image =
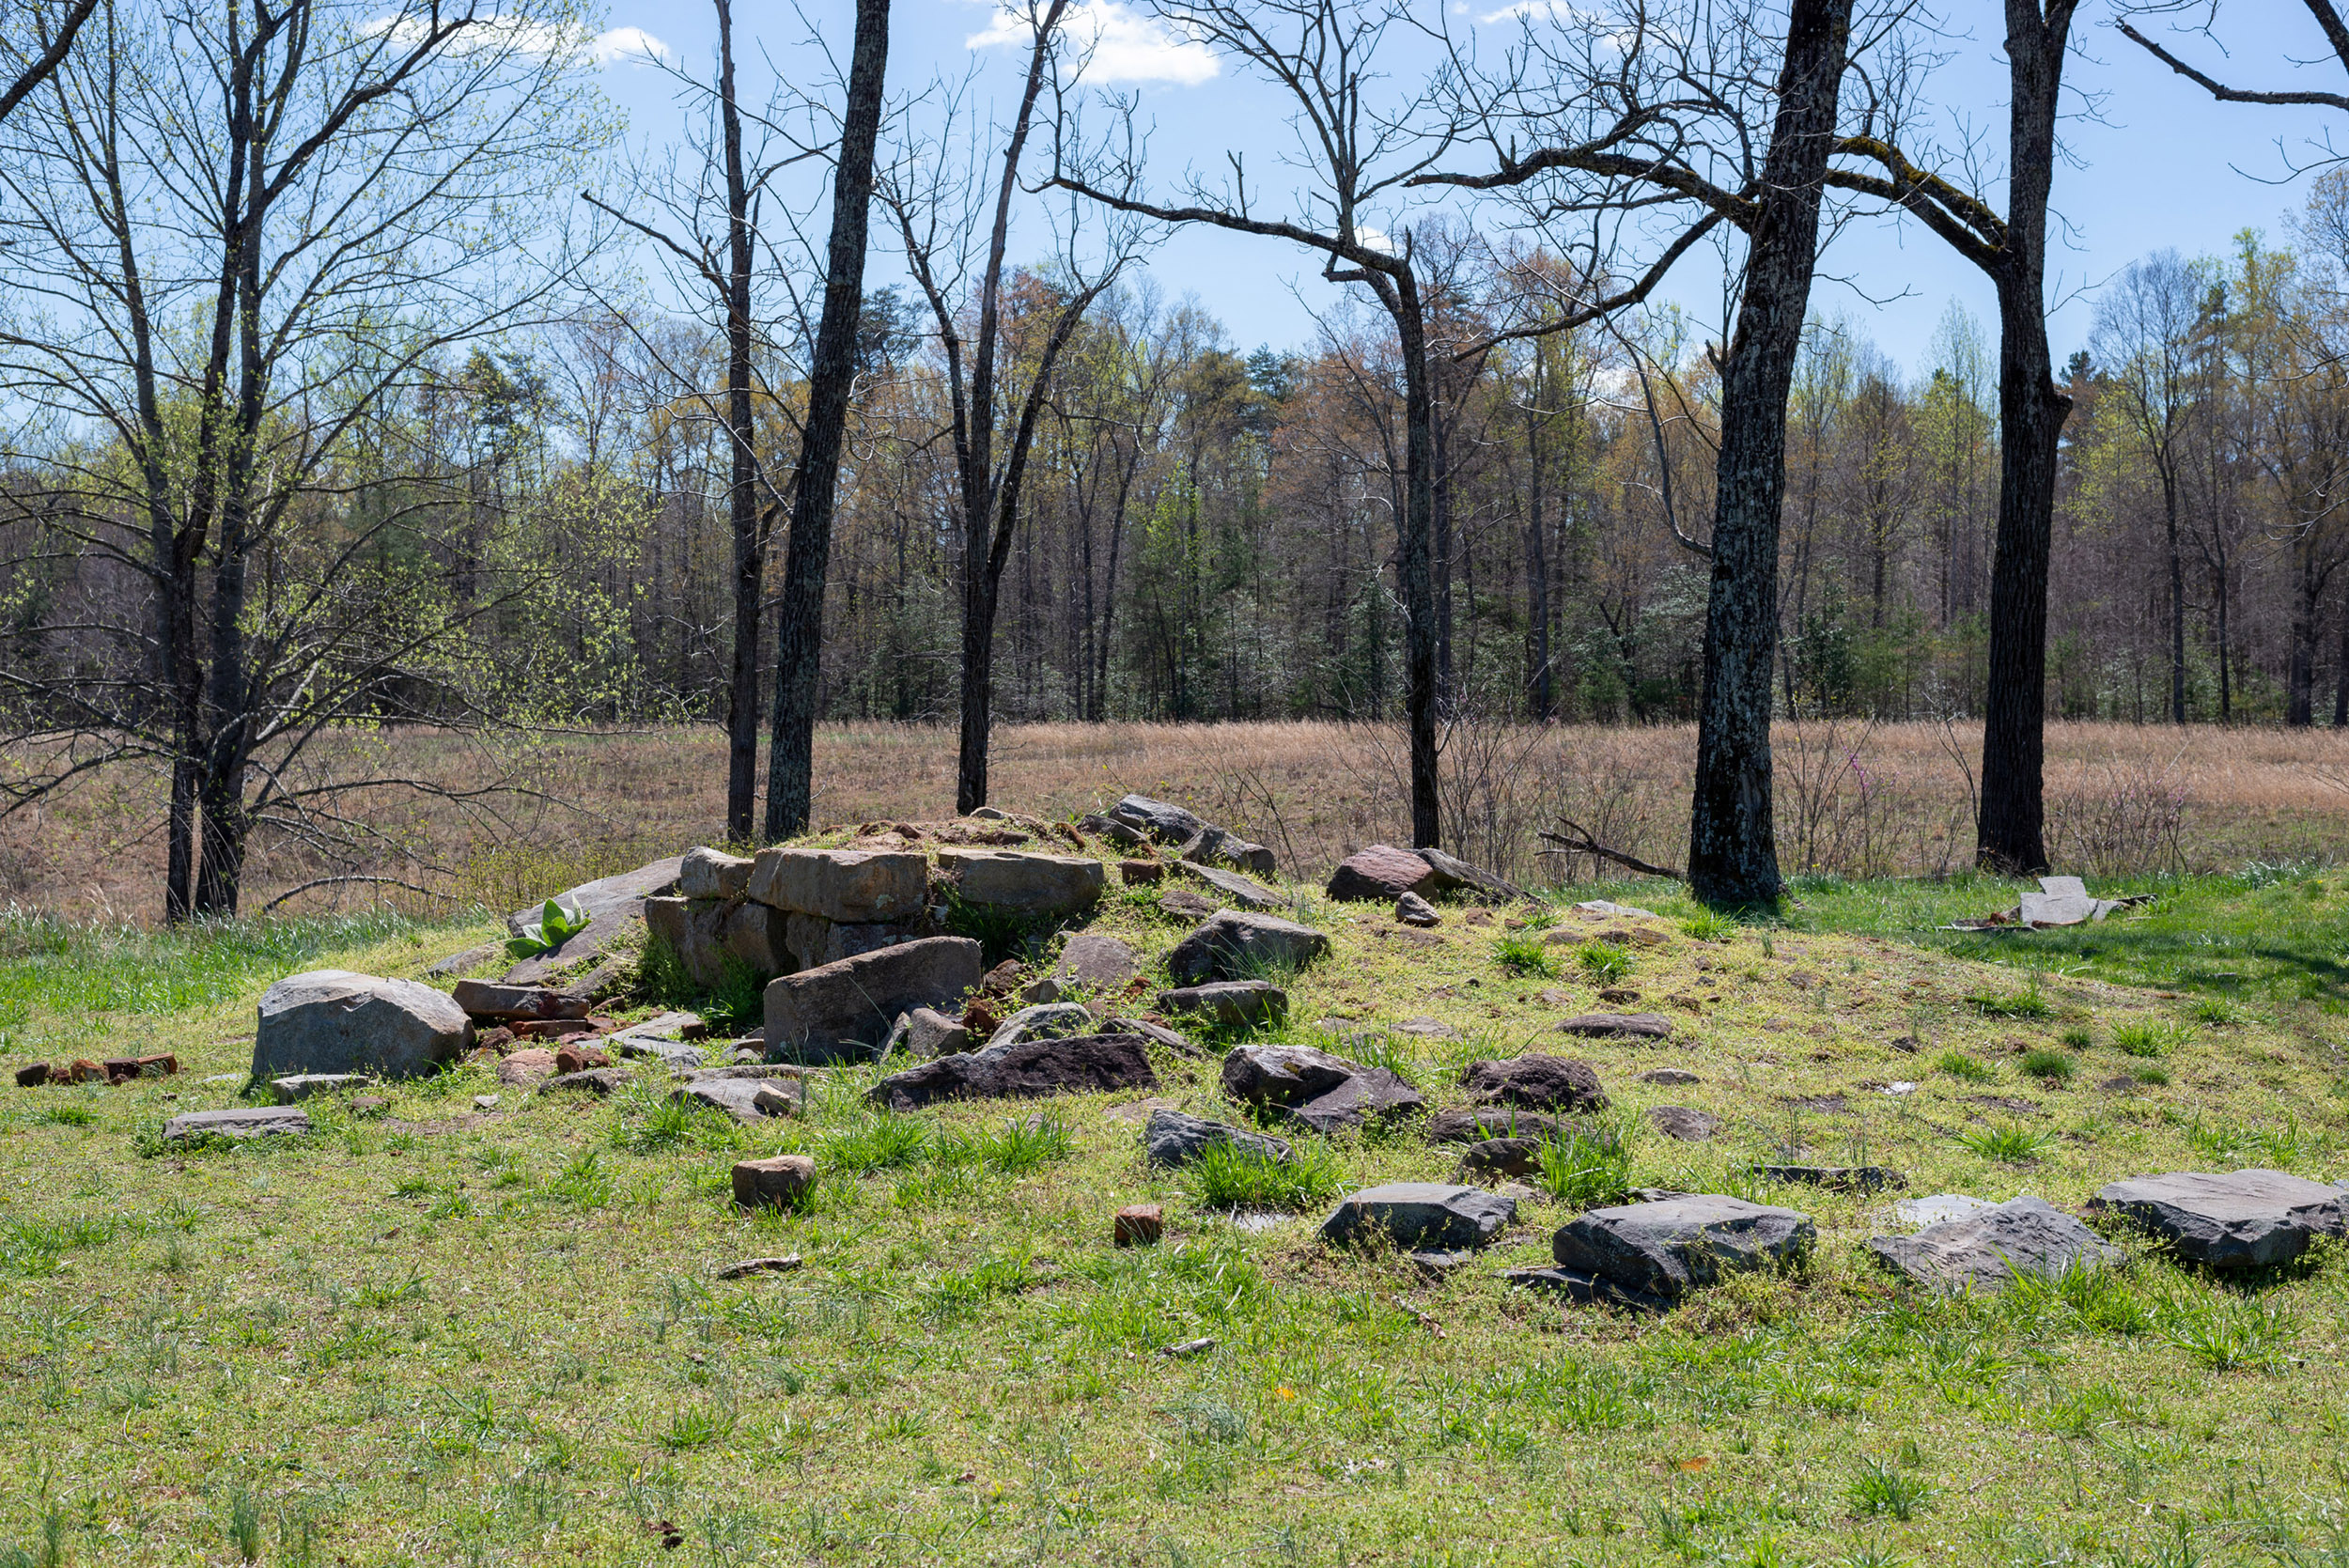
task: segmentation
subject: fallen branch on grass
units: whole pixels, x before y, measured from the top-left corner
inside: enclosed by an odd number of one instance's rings
[[[1539,855],[1584,855],[1611,862],[1637,873],[1679,881],[1688,880],[1681,870],[1648,862],[1638,858],[1598,844],[1587,830],[1569,819],[1560,818],[1558,832],[1540,829],[1538,837],[1561,847],[1540,849]]]

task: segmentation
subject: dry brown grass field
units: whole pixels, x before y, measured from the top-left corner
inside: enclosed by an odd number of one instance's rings
[[[423,729],[350,734],[308,777],[397,777],[479,796],[467,801],[390,785],[339,800],[342,821],[261,834],[242,906],[250,913],[301,883],[354,867],[429,890],[428,898],[382,883],[311,889],[281,907],[291,913],[395,903],[415,910],[519,904],[537,890],[637,863],[722,833],[724,753],[714,727],[529,734],[497,741]],[[2349,737],[2335,732],[2066,723],[2049,728],[2049,846],[2061,869],[2108,876],[2336,858],[2349,816]],[[1408,832],[1398,730],[1315,722],[1240,724],[1009,724],[997,731],[992,793],[996,803],[1050,815],[1093,810],[1131,790],[1181,801],[1272,846],[1289,875],[1311,878],[1356,846]],[[1688,725],[1642,728],[1459,726],[1445,737],[1446,845],[1526,881],[1577,880],[1597,870],[1585,862],[1540,857],[1537,831],[1565,814],[1614,846],[1666,863],[1682,858],[1694,731]],[[1976,727],[1820,722],[1781,725],[1777,742],[1781,860],[1791,874],[1931,875],[1963,867],[1972,842]],[[123,768],[0,824],[0,902],[75,919],[149,920],[159,906],[162,778]],[[816,787],[819,823],[942,816],[953,810],[955,734],[945,727],[859,722],[819,732]]]

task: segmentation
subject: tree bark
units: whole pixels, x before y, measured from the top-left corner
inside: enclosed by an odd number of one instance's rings
[[[732,639],[726,726],[728,742],[726,832],[730,844],[750,842],[756,784],[756,757],[765,542],[757,497],[756,431],[752,393],[751,288],[753,267],[753,238],[731,38],[731,0],[716,0],[720,57],[720,110],[726,191],[728,259],[725,287],[727,365],[726,426],[730,455],[728,505],[732,562]]]
[[[1817,256],[1819,209],[1846,54],[1853,0],[1797,0],[1791,9],[1776,119],[1766,161],[1737,321],[1723,368],[1721,431],[1688,872],[1692,892],[1707,904],[1735,907],[1773,906],[1784,891],[1775,852],[1770,738],[1780,521],[1783,499],[1786,410]]]
[[[855,377],[875,152],[884,94],[890,0],[859,0],[835,182],[825,293],[810,377],[809,402],[786,549],[777,637],[777,668],[765,835],[774,841],[807,830],[812,811],[812,753],[821,654],[823,607],[839,465]]]
[[[1438,847],[1440,844],[1440,813],[1438,784],[1439,753],[1436,731],[1438,684],[1436,599],[1432,560],[1435,504],[1433,402],[1424,328],[1415,275],[1407,266],[1383,275],[1388,287],[1379,289],[1397,326],[1406,380],[1406,502],[1399,551],[1406,629],[1407,721],[1414,847]]]

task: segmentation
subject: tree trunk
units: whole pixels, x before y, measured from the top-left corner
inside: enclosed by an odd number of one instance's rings
[[[730,844],[746,844],[751,840],[755,795],[760,636],[763,602],[764,541],[756,492],[755,423],[752,398],[751,285],[754,256],[740,118],[737,103],[731,36],[731,0],[716,0],[720,52],[720,107],[727,203],[728,265],[726,283],[727,406],[726,421],[730,458],[728,503],[732,560],[732,646],[727,711],[728,764],[726,834]]]
[[[2006,241],[1995,273],[2000,319],[2001,476],[1992,587],[1977,861],[1985,868],[2011,874],[2036,874],[2048,869],[2044,839],[2045,682],[2047,578],[2060,436],[2072,399],[2055,384],[2046,326],[2045,240],[2062,63],[2074,3],[2059,0],[2043,19],[2037,0],[2007,0],[2010,72],[2010,186]]]
[[[1393,289],[1386,300],[1397,328],[1406,379],[1406,503],[1399,544],[1401,585],[1406,622],[1407,717],[1413,840],[1414,847],[1439,847],[1440,832],[1436,722],[1438,682],[1436,605],[1431,556],[1435,508],[1433,409],[1424,330],[1415,279],[1408,270],[1388,276]]]
[[[1795,0],[1789,21],[1776,121],[1768,148],[1738,315],[1722,376],[1721,430],[1688,871],[1692,891],[1708,905],[1773,906],[1783,892],[1775,850],[1770,742],[1780,522],[1783,498],[1786,409],[1815,266],[1823,179],[1833,139],[1853,0]]]
[[[2309,539],[2304,536],[2295,548],[2296,581],[2291,627],[2287,683],[2287,726],[2307,727],[2312,722],[2314,677],[2319,606],[2323,583],[2313,569],[2313,552]]]
[[[823,607],[838,470],[855,375],[875,149],[883,100],[890,0],[859,0],[835,182],[825,292],[810,377],[808,408],[786,556],[777,637],[777,675],[770,760],[765,834],[770,842],[806,831],[812,813],[812,753],[820,666]]]
[[[2171,722],[2181,725],[2186,723],[2186,607],[2184,562],[2174,487],[2164,476],[2167,562],[2170,581],[2170,682]]]

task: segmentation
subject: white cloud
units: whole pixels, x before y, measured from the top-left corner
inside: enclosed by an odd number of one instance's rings
[[[599,64],[609,64],[623,60],[639,65],[674,59],[674,52],[661,40],[643,29],[631,26],[611,28],[596,36],[587,46],[588,55]]]
[[[1079,0],[1064,15],[1062,25],[1071,45],[1086,60],[1081,76],[1093,84],[1167,83],[1188,86],[1198,85],[1219,75],[1220,64],[1206,45],[1133,9],[1120,0]],[[1024,14],[1002,6],[987,29],[967,38],[967,47],[1027,46],[1033,36]]]
[[[1390,235],[1377,227],[1358,225],[1354,230],[1356,241],[1366,248],[1390,256],[1400,255],[1399,248]]]
[[[674,57],[666,43],[641,28],[625,25],[589,36],[574,28],[492,14],[455,34],[444,47],[453,55],[504,48],[538,57],[568,56],[581,68],[628,61],[639,65]],[[381,16],[362,28],[366,35],[386,37],[396,45],[412,46],[427,37],[426,23],[415,15]]]

